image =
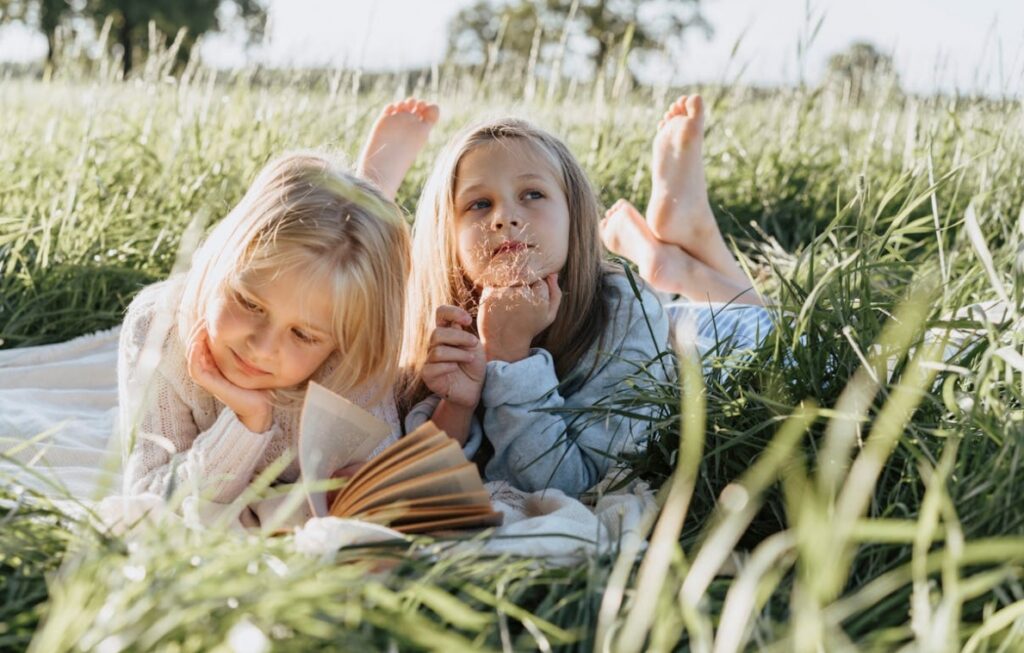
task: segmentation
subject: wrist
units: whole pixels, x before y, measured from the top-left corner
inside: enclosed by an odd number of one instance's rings
[[[476,406],[470,407],[454,403],[449,400],[442,399],[432,415],[432,421],[447,434],[461,445],[465,445],[468,437],[473,416]]]
[[[530,347],[531,342],[492,342],[484,341],[483,344],[486,360],[489,362],[493,361],[516,362],[525,358],[529,355]]]
[[[239,420],[249,431],[258,434],[264,433],[270,429],[273,423],[271,411],[265,411],[258,414],[243,415],[235,413]]]

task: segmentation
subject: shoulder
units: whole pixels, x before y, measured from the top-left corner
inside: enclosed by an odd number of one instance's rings
[[[617,340],[634,336],[641,336],[650,341],[653,334],[653,343],[660,348],[668,343],[668,318],[660,301],[651,289],[638,277],[628,277],[624,271],[607,271],[603,278],[603,293],[608,309],[608,324],[606,332]]]
[[[162,333],[158,338],[165,348],[172,343],[171,336],[177,333],[177,311],[183,280],[180,276],[152,284],[142,289],[133,299],[127,308],[122,327],[121,342],[123,347],[141,348],[145,345],[155,330],[159,329]]]

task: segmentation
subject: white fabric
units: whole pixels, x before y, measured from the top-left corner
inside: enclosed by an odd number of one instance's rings
[[[118,328],[57,344],[20,349],[0,351],[0,450],[6,457],[0,461],[0,480],[12,477],[25,486],[55,495],[64,493],[78,498],[91,498],[120,489],[120,448],[114,435],[117,406],[117,386],[116,371]]]
[[[157,493],[121,497],[120,448],[116,433],[118,328],[58,344],[0,352],[0,423],[3,429],[0,451],[21,450],[13,456],[29,468],[0,460],[0,483],[15,482],[54,496],[70,496],[81,502],[63,501],[64,508],[82,515],[84,506],[93,507],[104,525],[119,534],[138,524],[167,523],[203,529],[220,523],[244,533],[236,505],[212,503],[188,496],[178,510],[172,512]],[[643,512],[653,508],[653,494],[642,484],[627,492],[603,497],[591,508],[555,489],[524,494],[502,483],[489,484],[495,508],[505,514],[505,523],[489,537],[457,545],[456,550],[473,548],[483,554],[509,554],[544,557],[553,562],[571,563],[580,554],[607,550],[624,535],[635,534]],[[296,550],[327,557],[343,546],[403,537],[393,530],[358,521],[329,518],[312,520],[294,536]],[[46,436],[32,443],[39,434]]]

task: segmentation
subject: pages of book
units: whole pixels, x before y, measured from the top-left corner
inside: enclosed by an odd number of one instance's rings
[[[309,382],[301,416],[298,453],[302,484],[307,484],[326,479],[334,472],[351,463],[367,460],[372,453],[391,433],[391,427],[360,407],[314,382]],[[313,516],[327,516],[329,512],[324,492],[310,492],[308,497]]]

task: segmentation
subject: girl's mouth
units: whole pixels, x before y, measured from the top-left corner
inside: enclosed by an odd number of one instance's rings
[[[520,241],[510,240],[504,242],[492,251],[492,256],[496,256],[507,253],[515,253],[525,251],[530,246]]]
[[[233,350],[231,350],[236,366],[243,372],[251,376],[260,376],[269,374],[270,373],[251,364],[239,355]]]

